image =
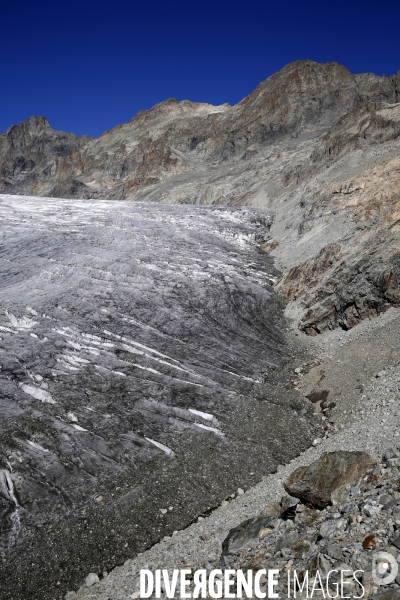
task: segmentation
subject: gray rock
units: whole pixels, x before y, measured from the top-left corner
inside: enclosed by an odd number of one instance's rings
[[[392,541],[392,544],[397,547],[400,551],[400,536],[395,537]]]
[[[309,559],[306,564],[306,567],[309,572],[309,576],[314,577],[317,570],[323,574],[328,573],[332,568],[332,564],[323,554],[319,553]]]
[[[95,573],[91,573],[86,577],[85,582],[86,587],[90,587],[94,585],[99,582],[99,578],[97,574]]]
[[[388,589],[381,589],[375,594],[374,595],[374,599],[379,600],[399,600],[400,598],[400,588],[390,588]]]
[[[326,554],[337,560],[339,560],[343,558],[341,546],[339,544],[335,543],[336,544],[331,544],[327,546],[326,550]]]
[[[399,524],[400,524],[400,507],[396,507],[393,511],[393,517],[396,523]]]
[[[363,510],[364,514],[365,514],[370,517],[379,513],[381,511],[380,510],[379,506],[369,504],[365,504],[367,505],[364,505]]]
[[[311,546],[311,542],[309,540],[303,539],[298,539],[291,544],[290,547],[291,550],[294,555],[300,557],[304,556],[309,551]]]
[[[383,455],[383,458],[386,460],[397,458],[400,456],[398,449],[394,448],[388,448]]]
[[[392,495],[385,493],[381,495],[379,499],[379,503],[383,505],[383,508],[387,510],[386,506],[387,507],[392,501],[393,503],[394,498]]]
[[[321,536],[324,538],[330,538],[338,534],[346,529],[347,525],[347,521],[344,519],[333,520],[324,522],[321,526],[319,531]]]
[[[263,516],[250,519],[229,531],[228,535],[222,543],[222,556],[226,556],[237,551],[240,548],[251,543],[256,539],[259,538],[265,528],[269,528],[274,521],[273,517],[267,516]]]
[[[331,501],[333,505],[334,506],[341,503],[347,502],[350,496],[350,493],[348,489],[347,490],[347,485],[343,485],[336,489],[331,493]]]
[[[337,505],[337,509],[341,512],[350,513],[354,513],[358,512],[359,507],[358,507],[357,503],[354,501],[351,502]]]
[[[292,497],[294,496],[284,495],[281,501],[281,511],[282,513],[289,509],[290,508],[294,507],[299,503],[299,499],[297,498]]]
[[[274,551],[275,553],[279,551],[283,548],[289,548],[297,541],[299,536],[297,532],[293,531],[283,536],[277,540]]]
[[[281,503],[277,502],[273,502],[264,510],[261,516],[278,517],[280,517],[282,513],[282,508]]]

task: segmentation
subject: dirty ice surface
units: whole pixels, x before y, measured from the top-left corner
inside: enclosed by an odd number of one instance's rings
[[[0,386],[0,524],[2,544],[11,546],[17,542],[22,526],[35,522],[35,514],[48,509],[56,513],[84,503],[95,492],[98,482],[124,469],[136,469],[157,454],[169,460],[180,453],[173,434],[179,433],[224,436],[222,414],[233,395],[247,393],[269,367],[282,362],[282,342],[270,310],[274,272],[271,259],[258,251],[261,242],[268,238],[270,215],[253,209],[136,204],[128,202],[63,200],[2,195],[0,199]]]

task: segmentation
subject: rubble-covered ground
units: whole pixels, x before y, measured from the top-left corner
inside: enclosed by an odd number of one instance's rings
[[[333,492],[330,505],[322,510],[300,502],[297,498],[285,495],[280,502],[266,508],[263,527],[252,537],[248,536],[237,550],[224,555],[222,561],[224,568],[249,570],[278,569],[280,573],[276,590],[280,598],[288,597],[288,592],[300,598],[312,597],[319,598],[327,597],[328,591],[332,598],[339,592],[339,597],[375,597],[400,598],[400,577],[395,577],[385,585],[379,585],[386,575],[390,575],[390,569],[380,574],[376,567],[380,559],[379,553],[390,553],[396,563],[399,555],[400,545],[400,502],[399,479],[400,453],[395,447],[386,451],[381,461],[372,471],[353,485],[349,484],[341,486]],[[263,576],[262,580],[264,592],[267,577]],[[342,589],[341,571],[345,572]],[[378,576],[374,581],[373,574],[374,567]],[[291,585],[288,589],[288,571]],[[355,579],[352,575],[358,571]]]
[[[139,574],[141,569],[168,569],[171,575],[173,569],[198,569],[245,568],[296,569],[299,574],[307,564],[311,572],[318,566],[322,576],[326,576],[326,569],[340,565],[365,570],[366,598],[386,594],[397,599],[400,594],[400,579],[388,586],[374,586],[370,576],[374,553],[387,550],[400,562],[400,552],[396,545],[400,534],[399,504],[400,459],[398,450],[400,431],[400,311],[392,309],[376,319],[367,320],[349,331],[333,331],[309,340],[316,356],[311,363],[295,359],[285,373],[288,383],[314,399],[313,407],[326,427],[325,434],[313,441],[313,445],[287,464],[280,465],[277,472],[264,477],[260,483],[246,491],[239,489],[205,518],[200,518],[189,527],[164,538],[161,542],[108,573],[97,573],[101,581],[88,586],[82,577],[81,586],[68,594],[68,600],[126,600],[139,597]],[[373,456],[380,467],[372,476],[339,492],[336,504],[321,510],[306,506],[287,496],[283,484],[296,468],[314,463],[324,452],[364,451]],[[269,520],[259,538],[257,533],[236,555],[232,553],[221,561],[224,543],[232,529],[242,526],[248,520],[257,520],[261,514]],[[352,586],[347,596],[360,595],[361,591]]]

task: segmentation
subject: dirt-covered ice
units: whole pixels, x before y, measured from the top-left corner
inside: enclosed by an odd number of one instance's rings
[[[45,598],[58,580],[62,590],[90,567],[106,568],[157,540],[168,529],[182,527],[245,482],[249,484],[309,443],[309,424],[297,405],[272,390],[254,395],[267,373],[284,363],[287,355],[283,335],[282,305],[271,289],[277,274],[270,258],[258,249],[269,238],[270,214],[258,209],[135,204],[128,202],[59,200],[1,195],[0,312],[0,492],[1,548],[7,580],[12,581],[19,568],[18,581],[29,590],[29,598]],[[170,517],[161,519],[163,507],[173,506]]]

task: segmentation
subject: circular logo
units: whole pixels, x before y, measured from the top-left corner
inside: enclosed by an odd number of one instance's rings
[[[384,551],[373,554],[372,560],[372,578],[375,584],[380,585],[388,585],[394,581],[398,572],[398,564],[396,558],[391,554]]]

